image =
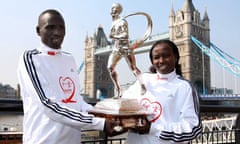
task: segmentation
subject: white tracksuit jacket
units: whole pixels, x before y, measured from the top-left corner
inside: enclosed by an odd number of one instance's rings
[[[81,138],[81,129],[90,129],[103,130],[105,119],[93,117],[93,116],[86,113],[86,110],[90,110],[91,106],[85,102],[80,94],[80,90],[79,77],[77,73],[76,66],[73,56],[60,50],[54,50],[42,44],[41,48],[26,51],[20,59],[19,62],[18,73],[18,77],[21,89],[21,95],[23,100],[24,112],[23,132],[24,130],[23,141],[24,144],[80,144]]]
[[[161,144],[184,143],[188,143],[190,140],[195,138],[202,130],[202,126],[199,115],[199,105],[197,93],[193,87],[190,83],[179,76],[174,71],[170,73],[165,75],[157,73],[153,74],[147,73],[143,73],[142,77],[147,89],[147,93],[143,96],[140,95],[140,85],[138,81],[127,90],[123,95],[123,97],[128,98],[138,98],[140,102],[152,115],[148,117],[152,122],[149,134],[142,135],[131,132],[128,133],[127,144]]]

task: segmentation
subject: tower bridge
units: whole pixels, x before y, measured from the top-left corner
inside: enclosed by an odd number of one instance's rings
[[[149,50],[154,42],[163,39],[168,39],[173,41],[179,49],[180,55],[180,59],[179,63],[181,67],[183,77],[192,82],[200,94],[233,94],[233,88],[227,88],[225,82],[225,72],[219,79],[223,79],[224,86],[220,87],[216,87],[215,81],[216,79],[214,73],[221,75],[219,72],[210,71],[211,69],[210,63],[213,62],[217,64],[228,72],[232,72],[233,75],[240,75],[240,65],[239,61],[220,49],[216,47],[217,46],[210,41],[210,30],[209,19],[207,11],[205,10],[202,17],[199,11],[194,6],[192,1],[185,0],[183,7],[179,10],[175,11],[173,7],[171,8],[169,16],[169,31],[161,34],[151,35],[144,43],[134,50],[134,54],[146,54]],[[102,97],[105,98],[112,97],[114,89],[113,84],[108,72],[107,67],[108,55],[111,53],[113,44],[107,38],[102,26],[99,26],[92,37],[87,36],[85,42],[85,55],[84,64],[85,68],[84,71],[85,75],[84,86],[84,94],[87,95],[91,98],[97,98],[96,94],[100,92]],[[235,93],[240,93],[238,83],[234,77]],[[136,60],[138,65],[143,60]],[[129,40],[133,43],[136,40]]]
[[[206,54],[202,54],[202,52],[192,41],[190,36],[192,35],[197,37],[201,39],[201,42],[207,46],[209,46],[210,40],[210,31],[209,20],[208,15],[206,10],[202,18],[199,11],[198,11],[190,0],[185,0],[183,7],[179,10],[175,12],[174,8],[170,9],[169,22],[169,31],[164,33],[150,36],[144,43],[134,50],[134,54],[140,54],[147,53],[154,42],[158,40],[165,39],[171,40],[176,44],[179,49],[180,55],[180,62],[183,77],[190,81],[194,84],[197,89],[199,93],[211,93],[210,58]],[[112,81],[107,70],[108,56],[112,49],[112,42],[109,41],[106,35],[102,26],[99,26],[93,36],[87,36],[85,42],[85,68],[84,93],[92,98],[96,98],[97,93],[99,90],[104,98],[113,97],[114,89]],[[133,42],[135,40],[129,40]],[[137,60],[137,63],[141,62]],[[129,35],[131,36],[131,32]]]

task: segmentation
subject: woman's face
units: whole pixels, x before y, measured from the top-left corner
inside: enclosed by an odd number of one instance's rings
[[[177,60],[173,52],[173,50],[169,45],[165,43],[162,43],[155,46],[152,51],[152,61],[153,65],[158,72],[162,74],[167,74],[173,71],[175,67],[175,64]]]

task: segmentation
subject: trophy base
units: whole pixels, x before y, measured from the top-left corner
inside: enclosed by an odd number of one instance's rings
[[[148,113],[147,112],[142,106],[139,102],[138,99],[122,98],[116,99],[110,98],[108,98],[98,102],[93,108],[93,109],[88,112],[88,113],[92,114],[97,117],[102,117],[107,119],[116,121],[118,124],[115,131],[119,131],[123,129],[135,128],[136,127],[143,126],[143,124],[145,120],[146,122]]]
[[[87,113],[92,114],[97,117],[101,117],[112,120],[117,121],[119,122],[119,126],[116,129],[120,130],[121,128],[119,127],[128,128],[135,128],[137,126],[142,126],[143,120],[147,120],[147,116],[148,114],[144,112],[122,112],[112,111],[104,110],[94,109],[90,111]]]

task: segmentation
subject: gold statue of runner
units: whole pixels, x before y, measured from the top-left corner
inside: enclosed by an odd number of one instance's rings
[[[122,8],[121,4],[117,3],[114,3],[111,8],[112,24],[110,33],[109,37],[112,39],[114,44],[112,52],[109,57],[108,62],[108,66],[107,66],[111,77],[113,81],[116,91],[114,98],[120,98],[122,94],[121,92],[121,88],[118,80],[118,76],[117,72],[115,68],[117,64],[122,57],[124,57],[127,62],[128,66],[129,66],[133,73],[139,81],[142,89],[141,92],[142,96],[146,92],[146,88],[142,80],[141,75],[141,71],[137,68],[136,63],[135,57],[133,51],[138,47],[149,37],[152,31],[152,22],[151,17],[147,14],[143,12],[139,12],[131,14],[128,15],[124,17],[120,17],[121,11],[122,13]],[[142,15],[146,17],[148,22],[148,26],[147,30],[144,35],[141,39],[136,41],[131,45],[130,46],[129,40],[128,23],[126,19],[128,17],[135,15]]]

